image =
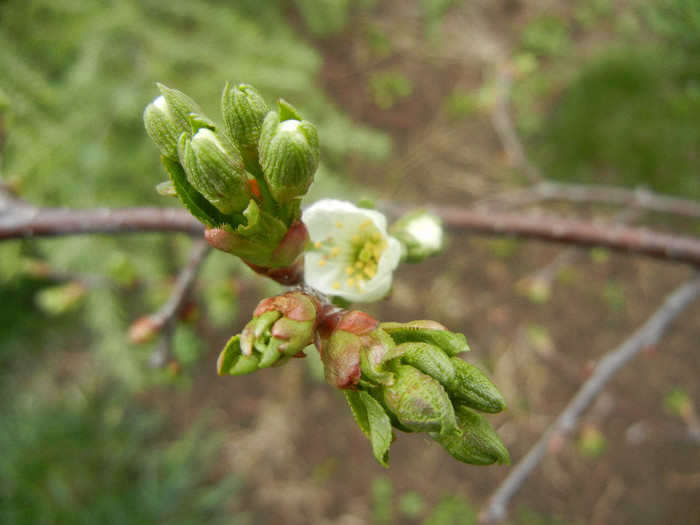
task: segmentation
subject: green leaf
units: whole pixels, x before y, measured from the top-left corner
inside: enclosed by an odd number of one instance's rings
[[[397,347],[403,350],[402,362],[415,368],[438,381],[441,385],[446,386],[450,385],[454,381],[456,373],[455,368],[449,356],[444,352],[438,348],[426,343],[405,343]]]
[[[241,355],[240,342],[240,333],[230,338],[219,356],[217,366],[219,375],[223,375],[231,373],[231,370]]]
[[[211,227],[218,227],[228,222],[226,217],[191,186],[186,177],[184,170],[180,164],[162,155],[161,159],[168,173],[179,198],[186,209],[197,219],[204,224]]]
[[[354,391],[346,390],[345,393],[356,420],[362,431],[370,440],[374,456],[383,466],[387,467],[389,447],[393,439],[390,419],[380,404],[370,395],[366,392],[362,391]]]
[[[421,320],[408,323],[385,322],[380,325],[385,332],[389,333],[396,343],[399,344],[410,342],[423,342],[438,347],[451,357],[465,351],[470,351],[464,334],[451,332],[441,325],[432,321]]]
[[[489,465],[496,463],[510,465],[510,456],[502,441],[493,428],[483,415],[463,406],[457,405],[456,411],[459,427],[463,431],[463,436],[447,435],[435,433],[429,433],[445,450],[458,460],[468,464],[481,465]]]
[[[506,402],[502,395],[497,388],[483,373],[478,367],[459,358],[452,358],[452,362],[455,368],[456,373],[455,378],[452,384],[446,386],[449,395],[459,403],[483,412],[492,413],[500,412],[506,408]]]
[[[395,369],[396,375],[396,380],[394,384],[383,387],[383,400],[389,410],[396,415],[401,424],[416,432],[435,431],[444,434],[460,434],[451,400],[445,390],[437,381],[418,370],[408,365],[400,365]]]
[[[254,355],[250,356],[241,354],[240,339],[240,334],[232,336],[220,354],[218,361],[218,371],[219,375],[243,375],[257,371],[260,367],[259,364],[260,358]]]

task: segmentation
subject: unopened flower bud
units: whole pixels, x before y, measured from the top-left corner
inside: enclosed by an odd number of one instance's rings
[[[430,434],[448,453],[458,460],[468,464],[481,465],[489,465],[496,463],[510,465],[510,457],[508,452],[500,438],[484,416],[466,407],[459,405],[454,408],[462,435],[448,435],[436,433]]]
[[[257,147],[263,122],[270,109],[259,92],[249,85],[241,84],[232,88],[227,84],[222,95],[221,107],[225,132],[236,144],[244,158],[248,155],[257,157]]]
[[[161,151],[163,155],[174,160],[178,158],[178,152],[177,147],[179,135],[181,132],[176,125],[165,100],[161,95],[146,107],[143,118],[146,130],[148,134]]]
[[[144,112],[144,122],[146,131],[159,148],[163,155],[173,160],[178,160],[178,140],[181,133],[190,130],[190,114],[199,114],[203,112],[194,101],[182,92],[168,88],[161,84],[157,84],[162,94],[147,106]]]
[[[251,197],[249,180],[246,174],[240,157],[237,152],[226,149],[214,132],[206,128],[202,128],[190,139],[186,134],[182,134],[179,145],[180,161],[184,169],[190,184],[212,204],[224,214],[230,214],[244,211],[249,204]]]
[[[418,263],[431,256],[438,254],[443,249],[443,237],[442,220],[437,216],[422,210],[408,213],[404,215],[389,228],[389,233],[400,241],[404,247],[404,256],[406,261],[412,263]]]
[[[314,125],[307,121],[295,118],[287,118],[287,112],[283,111],[281,105],[280,116],[273,112],[269,112],[263,121],[258,148],[261,166],[272,197],[279,203],[286,203],[305,195],[314,178],[320,159],[320,147],[317,131]]]
[[[396,379],[393,385],[383,387],[383,398],[387,407],[397,418],[403,427],[418,432],[436,432],[440,434],[452,435],[460,433],[452,404],[443,387],[435,380],[411,366],[401,365],[394,370]]]
[[[255,311],[253,319],[247,324],[238,338],[232,339],[222,352],[219,361],[219,371],[221,375],[228,373],[237,375],[278,364],[294,356],[303,356],[303,349],[313,343],[313,336],[317,326],[320,304],[316,298],[301,292],[295,291],[262,300]]]

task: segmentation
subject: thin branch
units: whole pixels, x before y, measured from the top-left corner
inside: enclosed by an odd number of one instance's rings
[[[447,228],[457,232],[471,232],[494,235],[508,235],[526,238],[532,238],[590,247],[597,246],[700,266],[700,238],[656,232],[641,228],[600,224],[551,216],[541,216],[523,213],[510,213],[443,206],[435,210],[442,218]],[[185,210],[177,208],[143,207],[115,209],[106,208],[73,210],[64,208],[41,208],[22,204],[13,199],[0,199],[0,239],[41,237],[75,234],[152,232],[159,231],[181,232],[200,236],[205,228]],[[401,207],[386,207],[395,213],[406,211]]]
[[[136,342],[145,341],[158,332],[164,336],[151,359],[155,367],[165,365],[170,354],[172,334],[176,325],[175,320],[182,311],[186,302],[189,297],[200,266],[211,248],[209,244],[203,239],[197,239],[192,247],[187,264],[183,267],[178,276],[169,298],[158,311],[137,320],[132,326],[129,332],[130,338]]]
[[[566,219],[554,216],[544,216],[522,213],[514,213],[490,211],[480,211],[459,207],[442,207],[434,211],[443,218],[446,228],[460,232],[475,232],[492,235],[508,235],[526,238],[536,238],[544,240],[591,247],[605,247],[613,250],[641,254],[662,259],[680,261],[700,266],[700,239],[692,237],[658,232],[644,228],[619,225],[600,224],[581,220]]]
[[[575,396],[564,409],[559,416],[527,454],[513,469],[493,494],[487,505],[480,514],[479,520],[481,524],[499,523],[505,519],[509,502],[534,470],[546,456],[549,446],[553,439],[572,432],[576,426],[581,415],[617,372],[644,349],[657,344],[676,318],[700,293],[700,275],[682,285],[669,295],[663,305],[631,336],[618,347],[603,357],[592,374],[581,387]]]
[[[528,160],[524,147],[513,120],[511,103],[512,75],[507,64],[497,68],[497,80],[495,101],[492,116],[492,125],[511,163],[522,171],[532,186],[528,188],[485,200],[483,204],[495,201],[520,205],[547,200],[562,200],[574,202],[587,202],[612,204],[669,214],[700,218],[700,203],[692,200],[661,195],[644,188],[631,189],[601,185],[586,185],[549,182],[540,169]]]
[[[46,237],[76,234],[111,233],[123,233],[157,231],[183,232],[193,235],[202,235],[205,227],[182,208],[153,207],[76,209],[60,208],[45,208],[27,205],[13,199],[0,199],[0,239]]]
[[[524,148],[515,127],[511,114],[510,97],[512,85],[511,75],[506,66],[498,68],[495,100],[492,115],[492,123],[495,131],[511,163],[520,168],[531,184],[536,184],[545,179],[539,169],[527,159]]]
[[[615,186],[560,183],[549,181],[542,181],[531,187],[493,196],[480,202],[480,207],[485,209],[495,204],[524,206],[550,200],[556,200],[576,203],[609,204],[623,206],[628,208],[693,218],[700,218],[700,202],[690,199],[663,195],[644,188],[624,188]]]

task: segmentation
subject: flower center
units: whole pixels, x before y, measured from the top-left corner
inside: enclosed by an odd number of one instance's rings
[[[333,288],[338,290],[344,287],[359,289],[360,293],[364,293],[364,282],[372,279],[376,276],[380,258],[387,247],[387,241],[381,233],[374,225],[371,219],[367,219],[359,225],[356,231],[348,236],[346,232],[342,232],[343,244],[337,242],[336,238],[331,237],[325,242],[316,242],[315,249],[324,252],[318,264],[323,267],[330,262],[344,266],[344,279],[333,282]],[[339,221],[334,226],[341,231],[345,226]]]

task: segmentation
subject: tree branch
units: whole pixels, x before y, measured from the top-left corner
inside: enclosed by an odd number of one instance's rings
[[[446,227],[455,232],[469,232],[493,235],[509,235],[590,247],[597,246],[700,266],[700,238],[656,232],[642,228],[618,225],[614,226],[552,216],[545,216],[523,213],[511,213],[455,207],[435,207],[435,212],[442,217]],[[0,239],[45,237],[75,234],[116,233],[126,233],[156,231],[180,232],[192,235],[201,235],[205,228],[185,210],[180,208],[142,207],[114,209],[106,208],[88,209],[44,208],[27,205],[12,198],[0,198]],[[394,214],[405,210],[399,207],[388,207]]]
[[[658,343],[675,319],[700,293],[700,275],[678,288],[668,296],[664,304],[631,336],[618,347],[604,356],[600,361],[592,374],[554,422],[520,462],[513,468],[491,497],[487,505],[480,514],[478,523],[486,525],[500,522],[505,519],[509,502],[534,470],[546,456],[550,443],[557,437],[572,432],[576,426],[581,415],[617,372],[644,349]]]
[[[110,233],[125,233],[155,231],[183,232],[193,235],[202,235],[205,227],[182,208],[153,207],[76,209],[60,208],[45,208],[26,205],[14,199],[0,199],[0,239],[46,237],[79,234]]]
[[[486,209],[494,204],[523,206],[549,200],[557,200],[578,203],[609,204],[623,206],[628,208],[693,218],[700,218],[700,203],[694,200],[659,194],[644,188],[636,188],[632,189],[605,185],[592,185],[561,183],[549,181],[542,181],[528,188],[513,191],[491,197],[480,202],[479,207]]]
[[[163,367],[167,362],[172,352],[172,340],[176,324],[176,318],[182,311],[191,292],[200,267],[212,247],[203,239],[197,239],[192,247],[187,264],[180,272],[167,302],[163,304],[158,311],[136,322],[141,322],[145,319],[163,335],[162,339],[151,357],[151,362],[154,367]]]
[[[700,239],[692,237],[658,232],[639,227],[620,225],[599,224],[592,222],[531,214],[488,211],[481,211],[458,207],[442,207],[435,212],[441,216],[447,228],[459,232],[474,232],[492,235],[509,235],[517,237],[530,238],[590,247],[604,247],[617,251],[641,254],[661,259],[685,262],[700,267]]]

